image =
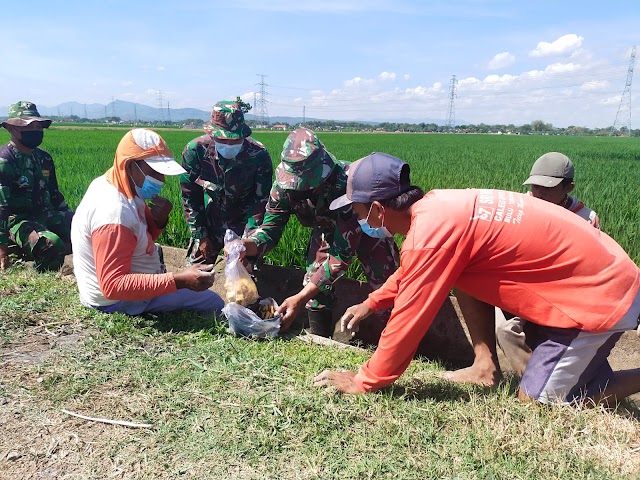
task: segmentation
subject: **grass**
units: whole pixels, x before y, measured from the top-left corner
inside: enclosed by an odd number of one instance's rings
[[[640,222],[640,211],[637,207],[637,187],[639,182],[640,138],[572,137],[538,136],[415,134],[349,134],[319,132],[319,137],[338,159],[353,161],[375,151],[382,151],[402,158],[411,165],[413,182],[426,190],[441,188],[498,188],[516,191],[527,190],[521,184],[526,179],[534,160],[547,151],[560,151],[572,158],[576,169],[576,196],[599,214],[603,231],[609,233],[640,265],[640,245],[637,226]],[[52,128],[46,133],[43,147],[51,153],[56,163],[61,190],[72,207],[77,206],[91,181],[102,174],[112,165],[115,150],[125,130],[95,128],[79,130]],[[278,265],[303,266],[309,232],[292,218],[279,245],[268,257],[269,262]],[[168,178],[162,193],[174,203],[169,224],[159,241],[165,244],[185,248],[188,242],[189,233],[183,216],[178,178]],[[160,131],[178,160],[185,145],[201,132],[170,129]],[[277,165],[286,132],[256,132],[255,138],[264,143]],[[6,131],[0,129],[0,143],[8,139]],[[357,277],[360,270],[352,269],[348,276]]]
[[[79,306],[75,284],[55,274],[39,275],[19,264],[0,277],[1,355],[30,345],[43,351],[42,363],[6,362],[0,372],[0,415],[0,478],[31,478],[53,472],[60,478],[142,478],[339,479],[511,478],[520,479],[632,478],[640,475],[640,430],[635,407],[612,412],[597,409],[551,408],[519,403],[513,396],[518,383],[510,378],[495,391],[450,385],[434,377],[441,365],[416,360],[395,386],[372,395],[350,396],[312,387],[312,377],[326,368],[356,369],[370,353],[313,346],[292,338],[256,341],[229,336],[223,323],[211,318],[181,313],[142,317],[103,314]],[[62,414],[60,408],[94,416],[155,424],[153,429],[138,430],[83,421]],[[76,334],[82,338],[79,348],[63,348],[62,339]],[[9,452],[17,452],[19,459],[5,460]]]

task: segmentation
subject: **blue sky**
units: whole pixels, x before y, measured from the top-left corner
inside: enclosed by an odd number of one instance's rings
[[[301,116],[304,105],[307,117],[343,120],[403,120],[447,119],[451,77],[457,75],[456,121],[513,124],[519,125],[540,119],[558,126],[606,127],[613,123],[626,79],[632,45],[640,43],[640,1],[615,2],[466,0],[452,1],[382,0],[323,0],[312,2],[287,0],[181,1],[34,1],[2,4],[3,27],[2,62],[0,69],[0,106],[22,99],[50,107],[68,101],[107,104],[112,98],[158,106],[158,90],[172,108],[191,107],[209,110],[216,101],[240,95],[252,104],[261,74],[267,75],[268,114]],[[640,118],[631,124],[636,129]]]

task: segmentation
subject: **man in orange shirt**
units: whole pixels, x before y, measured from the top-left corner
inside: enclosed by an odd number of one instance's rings
[[[358,217],[375,229],[407,235],[402,247],[400,268],[381,288],[370,294],[366,301],[347,310],[341,321],[351,328],[375,311],[394,307],[375,354],[357,371],[324,371],[314,379],[317,386],[333,385],[345,393],[362,393],[382,388],[394,382],[408,366],[418,345],[452,287],[476,300],[463,310],[477,357],[495,358],[495,338],[494,305],[528,320],[525,329],[533,351],[520,385],[519,398],[536,400],[545,403],[569,403],[586,399],[614,402],[640,390],[640,369],[614,373],[606,361],[611,349],[624,331],[635,329],[640,308],[640,270],[614,240],[565,209],[549,209],[545,202],[525,194],[494,190],[434,190],[423,196],[409,181],[409,166],[396,157],[374,152],[351,166],[346,195],[332,203],[332,209],[351,204]]]

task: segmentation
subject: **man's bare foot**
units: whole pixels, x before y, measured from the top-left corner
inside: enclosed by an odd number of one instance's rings
[[[496,387],[502,379],[502,373],[498,370],[492,368],[488,369],[473,365],[469,367],[453,371],[446,371],[436,375],[440,378],[455,383],[472,384],[487,387]]]

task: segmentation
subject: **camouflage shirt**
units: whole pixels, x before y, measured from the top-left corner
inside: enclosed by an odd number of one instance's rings
[[[261,143],[251,138],[245,138],[242,149],[235,159],[230,160],[218,155],[212,137],[208,134],[197,138],[187,144],[183,152],[183,166],[187,173],[180,176],[183,205],[192,238],[198,239],[207,235],[207,219],[206,208],[213,207],[228,220],[241,220],[247,222],[251,230],[261,223],[268,197],[268,193],[272,182],[273,167],[270,155]]]
[[[43,221],[53,212],[66,212],[70,211],[63,196],[59,191],[55,168],[52,157],[44,150],[37,148],[30,154],[20,152],[14,145],[8,144],[0,147],[0,245],[8,245],[8,223],[10,218],[15,216],[32,219],[38,221]]]
[[[284,189],[275,182],[272,187],[263,222],[256,230],[250,232],[249,237],[258,245],[258,255],[263,256],[277,245],[292,213],[295,215],[303,226],[316,228],[323,237],[328,247],[319,251],[310,281],[322,289],[332,284],[345,273],[353,259],[363,234],[351,205],[334,211],[329,210],[330,202],[346,193],[347,176],[345,169],[346,162],[338,162],[333,171],[320,187],[320,191],[305,199],[296,198],[299,194],[294,190]]]

